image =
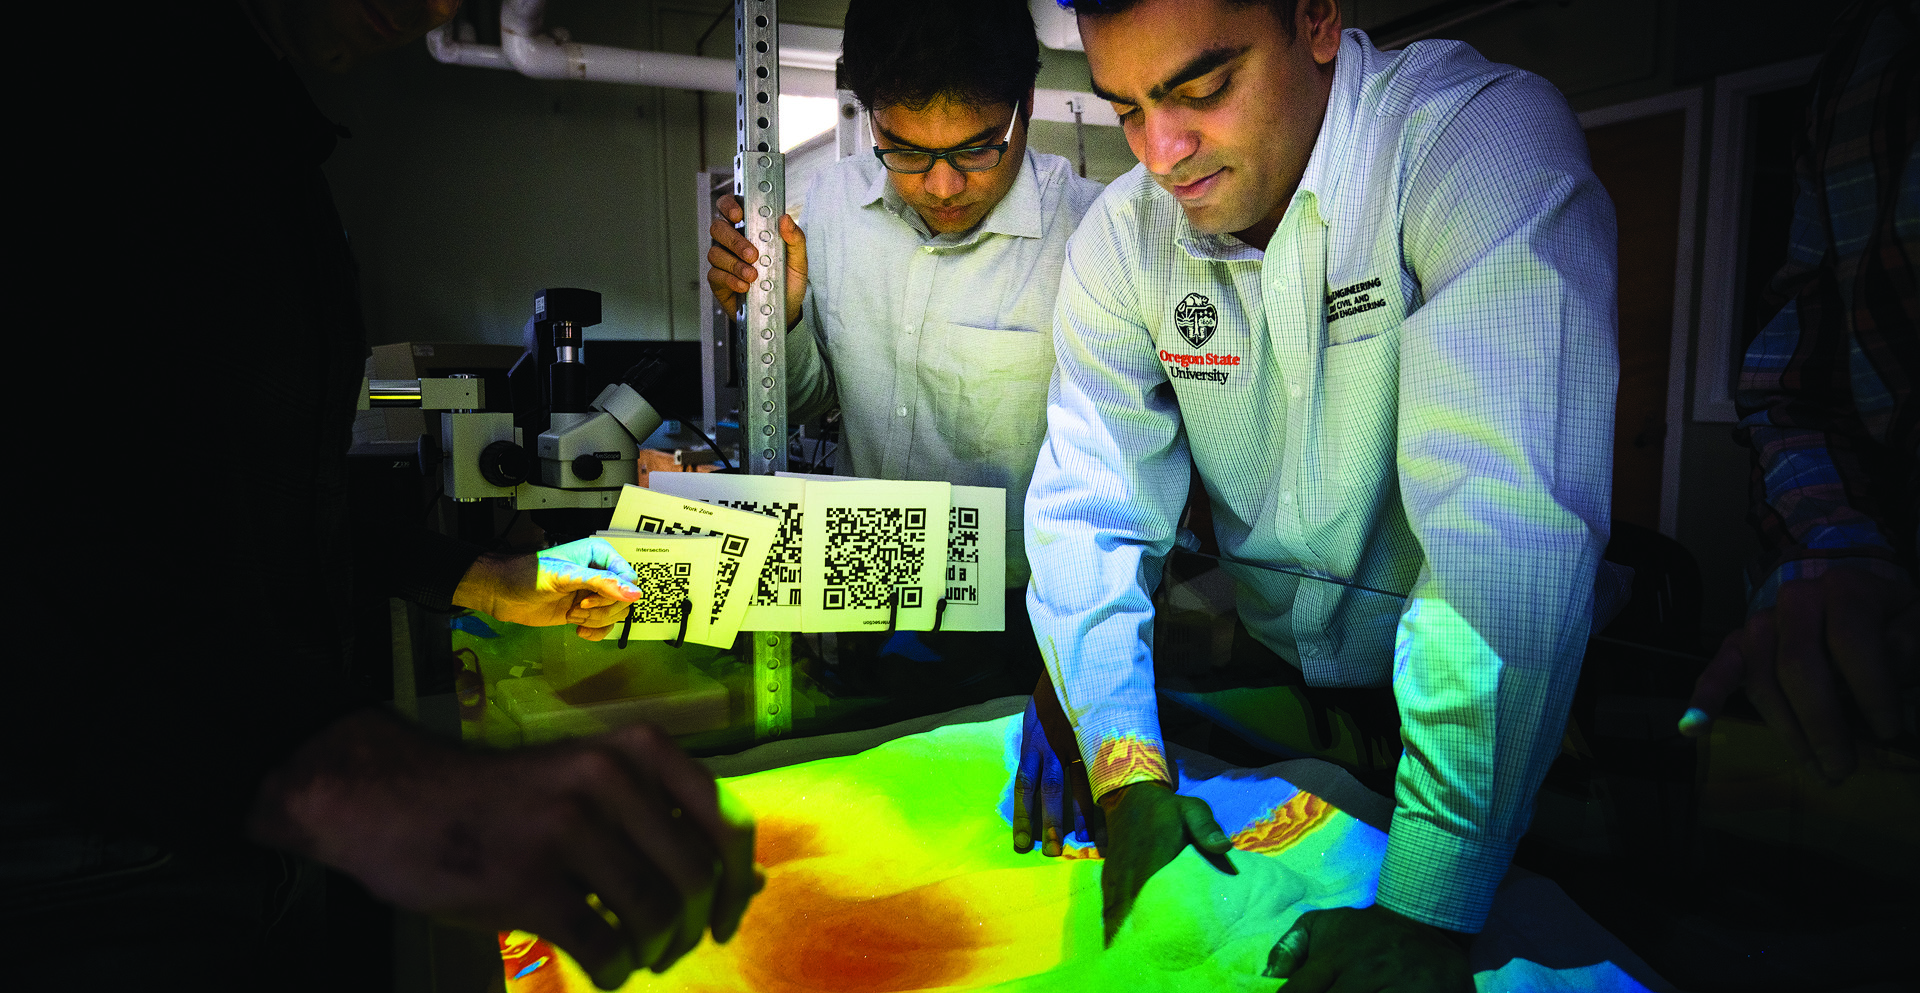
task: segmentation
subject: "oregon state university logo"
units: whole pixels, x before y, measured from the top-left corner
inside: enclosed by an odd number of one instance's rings
[[[1159,349],[1159,358],[1166,364],[1169,379],[1202,381],[1222,386],[1229,382],[1232,368],[1242,366],[1242,355],[1209,352],[1197,354],[1178,354],[1164,349]],[[1173,308],[1174,326],[1191,347],[1198,349],[1213,337],[1219,325],[1219,310],[1203,293],[1189,293]]]
[[[1194,348],[1202,347],[1213,335],[1218,325],[1218,310],[1206,296],[1198,293],[1190,293],[1173,309],[1174,325],[1182,336]]]

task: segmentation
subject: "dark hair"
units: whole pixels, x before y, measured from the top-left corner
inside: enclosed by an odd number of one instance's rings
[[[1142,0],[1057,0],[1059,6],[1084,16],[1097,17],[1122,13],[1138,4]],[[1292,39],[1296,35],[1295,19],[1297,14],[1298,0],[1225,0],[1231,7],[1266,6],[1281,23],[1288,37]]]
[[[898,105],[918,109],[943,96],[971,106],[1011,104],[1024,98],[1038,76],[1039,46],[1032,16],[1024,0],[914,0],[905,3],[882,0],[851,0],[844,20],[840,85],[852,91],[864,107],[879,108]]]

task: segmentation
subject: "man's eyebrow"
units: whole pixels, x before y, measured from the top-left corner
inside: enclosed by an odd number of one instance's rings
[[[1099,99],[1118,104],[1132,104],[1132,100],[1123,98],[1104,89],[1096,80],[1090,83],[1091,92]]]
[[[1179,86],[1205,75],[1238,58],[1251,49],[1251,44],[1237,47],[1223,46],[1208,49],[1200,53],[1165,81],[1150,88],[1146,95],[1147,99],[1157,102]],[[1136,100],[1117,95],[1103,88],[1097,81],[1092,81],[1091,90],[1095,96],[1112,103],[1125,104],[1136,104]]]
[[[988,127],[963,140],[959,144],[949,147],[954,149],[963,148],[983,142],[991,138],[996,138],[1007,130],[1006,124],[995,127]],[[903,139],[879,125],[876,120],[873,125],[876,133],[884,137],[891,144],[908,149],[924,151],[934,150]]]

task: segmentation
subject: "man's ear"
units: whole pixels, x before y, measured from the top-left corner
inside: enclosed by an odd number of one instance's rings
[[[1302,37],[1307,41],[1316,63],[1325,66],[1333,62],[1339,50],[1343,27],[1340,8],[1336,0],[1299,0],[1295,25],[1297,37]]]

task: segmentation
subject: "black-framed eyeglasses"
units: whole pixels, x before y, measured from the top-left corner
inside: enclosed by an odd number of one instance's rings
[[[929,172],[937,162],[943,159],[959,172],[980,172],[993,169],[999,164],[1010,145],[1011,134],[1019,115],[1019,101],[1013,106],[1013,116],[1001,141],[994,144],[978,145],[934,151],[929,150],[881,148],[876,144],[872,150],[888,171],[906,174],[923,174]]]

